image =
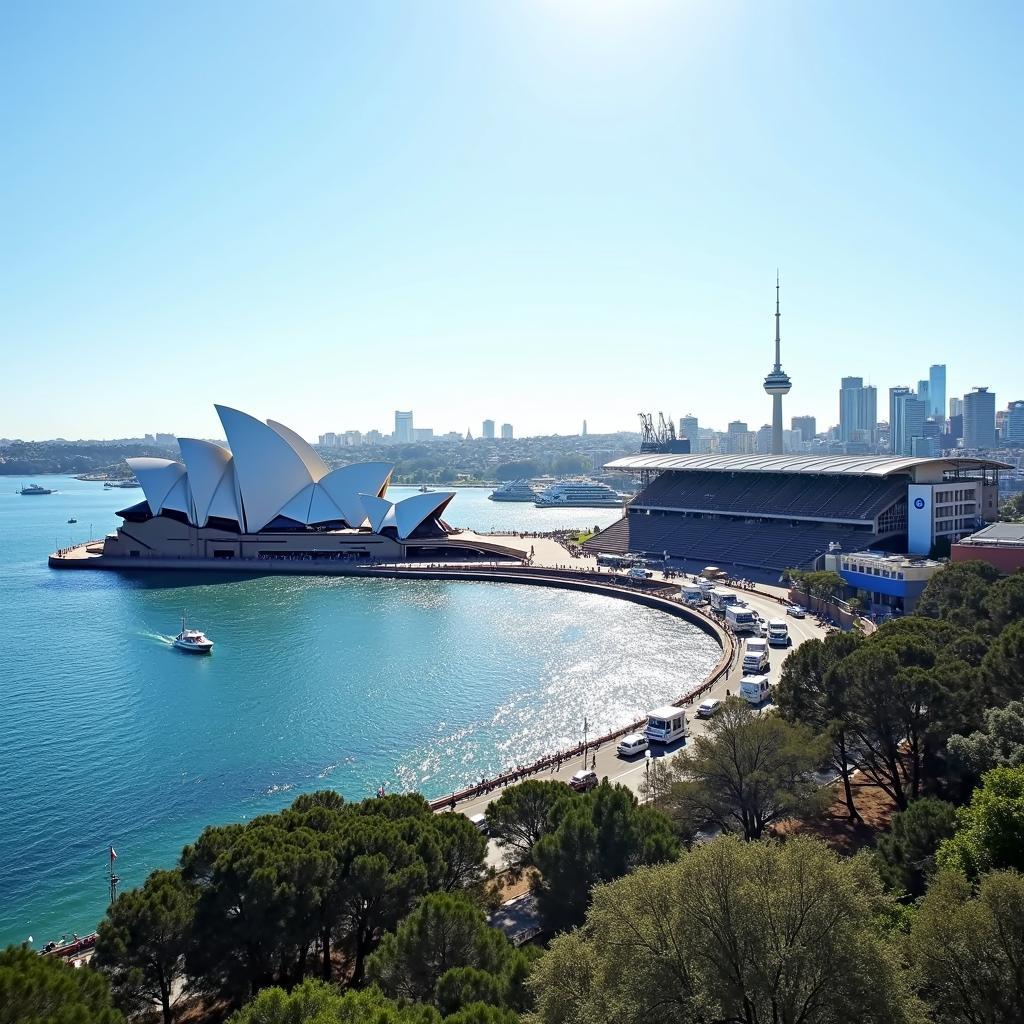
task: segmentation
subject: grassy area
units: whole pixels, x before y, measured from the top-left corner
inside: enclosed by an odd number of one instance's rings
[[[595,531],[585,531],[579,533],[573,538],[573,542],[579,545],[581,545],[595,535]]]

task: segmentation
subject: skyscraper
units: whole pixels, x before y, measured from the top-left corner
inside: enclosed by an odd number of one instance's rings
[[[789,393],[791,389],[791,379],[781,368],[780,345],[780,322],[779,279],[777,273],[777,296],[775,320],[775,361],[773,369],[765,378],[764,387],[766,393],[772,396],[773,404],[771,455],[783,455],[783,436],[782,396]]]
[[[1006,420],[1006,440],[1009,444],[1024,445],[1024,401],[1013,401],[1008,404]]]
[[[926,403],[907,387],[890,388],[890,450],[892,455],[913,455],[913,438],[924,438],[924,426]]]
[[[794,431],[800,431],[802,442],[805,443],[812,441],[816,435],[816,418],[813,416],[806,415],[802,416],[791,417],[791,429]]]
[[[509,440],[513,439],[513,426],[509,423],[504,423],[501,427],[501,438],[504,440]]]
[[[400,411],[396,410],[394,420],[394,433],[393,438],[396,443],[410,443],[413,439],[413,411]]]
[[[996,447],[995,416],[995,394],[986,387],[977,387],[964,397],[964,447],[971,449],[990,449]]]
[[[495,435],[495,421],[488,419],[483,421],[482,426],[482,435],[483,439],[494,439]]]
[[[679,435],[694,441],[698,438],[698,418],[690,414],[686,415],[679,420]]]
[[[877,389],[871,385],[865,386],[861,377],[845,377],[841,379],[840,400],[840,440],[844,442],[861,442],[874,443],[877,429]]]
[[[949,416],[951,417],[962,416],[964,411],[963,400],[962,398],[954,397],[949,398]]]
[[[931,406],[929,380],[919,380],[917,387],[917,395],[919,399],[925,402],[926,406],[926,415],[930,415]]]
[[[930,415],[939,419],[944,419],[946,415],[946,364],[933,364],[929,369],[929,387]]]

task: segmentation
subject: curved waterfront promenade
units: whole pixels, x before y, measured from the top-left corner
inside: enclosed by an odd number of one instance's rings
[[[674,594],[678,589],[662,580],[627,578],[566,555],[565,565],[527,565],[520,562],[422,563],[375,565],[357,564],[331,559],[231,559],[215,565],[204,559],[108,559],[99,554],[96,540],[51,554],[49,564],[55,568],[124,571],[216,571],[254,575],[326,575],[350,577],[504,583],[559,588],[630,601],[685,620],[716,641],[722,652],[714,668],[698,686],[668,702],[683,707],[704,694],[725,677],[734,662],[735,646],[732,636],[710,617],[682,603]],[[560,768],[564,762],[584,754],[582,743],[431,802],[436,809],[475,798],[535,774]],[[644,725],[644,720],[633,722],[605,735],[588,738],[587,750],[597,749]],[[501,554],[521,556],[525,552],[512,546],[494,544]]]

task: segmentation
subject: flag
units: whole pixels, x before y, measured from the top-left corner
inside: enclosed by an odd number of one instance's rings
[[[112,845],[109,849],[109,856],[111,861],[117,860],[117,854]]]

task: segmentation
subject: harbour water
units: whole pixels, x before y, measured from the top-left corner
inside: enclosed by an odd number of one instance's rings
[[[580,740],[584,713],[592,733],[615,727],[688,688],[712,668],[719,650],[703,633],[679,620],[611,598],[499,584],[165,574],[50,571],[45,556],[55,547],[101,535],[116,526],[115,510],[143,498],[140,490],[114,490],[60,476],[33,479],[60,492],[47,497],[21,497],[19,479],[0,476],[0,595],[6,639],[0,686],[0,944],[35,938],[37,946],[67,930],[90,931],[105,908],[107,847],[114,845],[124,886],[138,884],[152,868],[172,864],[181,847],[209,823],[236,821],[282,807],[301,792],[329,786],[356,800],[380,787],[442,795],[458,785]],[[618,516],[615,510],[545,509],[489,502],[484,489],[462,489],[450,508],[450,522],[480,530],[536,530],[604,525]],[[209,659],[180,654],[170,644],[183,608],[217,643]]]

